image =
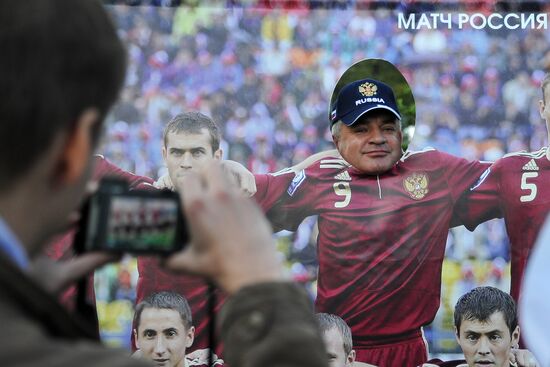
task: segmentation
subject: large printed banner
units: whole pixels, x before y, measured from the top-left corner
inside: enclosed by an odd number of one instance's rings
[[[108,118],[107,131],[99,151],[124,170],[155,179],[167,173],[162,154],[164,125],[176,114],[186,111],[199,111],[213,118],[221,127],[223,156],[241,163],[254,173],[275,172],[298,163],[314,153],[334,148],[329,125],[331,95],[339,79],[350,66],[363,59],[382,59],[394,65],[404,77],[414,97],[412,125],[407,125],[408,151],[416,151],[429,147],[470,160],[494,161],[511,152],[536,151],[548,144],[546,127],[538,108],[542,95],[540,86],[546,72],[550,71],[550,35],[548,21],[550,6],[542,2],[473,2],[269,1],[248,1],[203,5],[165,1],[163,6],[107,5],[129,50],[129,70],[121,98]],[[431,353],[456,353],[459,349],[454,339],[452,313],[457,297],[478,285],[493,285],[509,292],[509,241],[503,220],[497,219],[481,224],[472,232],[461,226],[450,229],[446,244],[440,308],[433,322],[425,330]],[[128,259],[120,265],[111,266],[96,273],[96,295],[102,336],[111,343],[129,347],[137,276],[135,260]],[[317,217],[309,217],[293,232],[283,231],[275,234],[278,248],[285,259],[288,271],[315,296],[317,273]],[[534,182],[515,183],[528,197],[537,187]]]

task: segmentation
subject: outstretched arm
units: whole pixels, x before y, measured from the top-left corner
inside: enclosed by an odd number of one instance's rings
[[[332,150],[329,150],[316,153],[310,156],[303,161],[291,167],[291,168],[294,172],[298,172],[308,167],[317,161],[323,158],[329,158],[327,157],[336,158],[341,158],[339,152],[335,149]]]
[[[153,183],[152,179],[144,176],[140,176],[124,170],[120,168],[104,157],[104,156],[98,154],[94,156],[94,160],[95,166],[93,174],[93,178],[98,181],[102,178],[106,176],[113,176],[122,178],[128,181],[131,189],[142,188],[146,187]]]

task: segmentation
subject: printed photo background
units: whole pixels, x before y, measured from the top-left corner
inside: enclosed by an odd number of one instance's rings
[[[442,13],[483,14],[525,12],[548,15],[550,8],[543,3],[531,2],[530,9],[519,8],[518,3],[490,2],[459,3],[377,2],[343,1],[319,2],[246,1],[192,6],[170,1],[154,1],[137,6],[107,5],[127,45],[130,57],[126,83],[120,101],[109,116],[106,134],[99,151],[124,170],[155,178],[166,172],[161,155],[162,129],[171,117],[182,111],[198,110],[214,118],[222,126],[225,157],[242,163],[255,173],[273,172],[301,161],[312,153],[333,148],[327,118],[330,95],[339,77],[353,63],[364,58],[383,58],[396,65],[410,84],[416,103],[416,125],[409,149],[420,149],[428,146],[469,159],[494,160],[509,152],[538,149],[546,144],[546,128],[538,113],[541,79],[550,68],[550,34],[548,30],[525,27],[517,29],[463,26],[411,29],[398,26],[398,15]],[[452,330],[453,305],[459,295],[478,285],[491,284],[509,291],[508,241],[502,221],[494,220],[479,226],[473,233],[460,226],[449,231],[444,268],[441,307],[436,319],[426,330],[431,352],[435,354],[458,352]],[[108,266],[96,273],[96,291],[102,338],[111,344],[129,347],[137,273],[135,259],[128,257],[121,264]],[[315,257],[316,218],[305,219],[296,233],[282,232],[275,234],[278,248],[292,277],[304,283],[314,298],[317,261]],[[123,4],[142,4],[135,0]]]

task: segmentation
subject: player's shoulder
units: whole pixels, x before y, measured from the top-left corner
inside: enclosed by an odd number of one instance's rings
[[[538,150],[530,152],[528,151],[521,151],[509,153],[504,155],[499,161],[503,161],[524,160],[528,161],[532,159],[539,159],[546,158],[548,151],[548,147],[544,147]]]
[[[329,183],[331,186],[334,179],[345,180],[351,181],[351,177],[348,171],[352,166],[342,158],[336,157],[332,158],[323,158],[316,161],[301,171],[296,172],[291,169],[285,169],[271,175],[285,175],[291,173],[295,174],[287,190],[288,194],[292,196],[300,186],[308,185],[309,187]]]
[[[98,165],[102,165],[106,163],[107,161],[107,160],[104,155],[95,153],[97,154],[95,154],[93,155],[93,159],[95,164]]]
[[[304,170],[306,176],[311,177],[315,177],[321,179],[328,177],[332,177],[348,169],[352,166],[341,157],[326,157],[316,161],[309,166]]]
[[[348,168],[352,166],[342,158],[340,157],[332,157],[330,158],[324,158],[317,161],[314,166],[318,168],[317,169],[321,171],[330,170],[340,170]]]
[[[432,147],[427,147],[420,150],[408,150],[404,153],[400,159],[401,162],[404,162],[408,160],[413,160],[422,157],[435,156],[439,154],[441,152]]]
[[[254,176],[257,180],[261,178],[271,177],[269,176],[275,177],[289,175],[295,175],[296,171],[289,167],[290,168],[285,168],[275,172],[270,173],[254,174]]]
[[[407,150],[403,155],[400,160],[400,164],[411,165],[415,165],[435,167],[460,158],[444,152],[438,150],[432,147],[427,147],[420,150]]]
[[[495,170],[510,172],[516,172],[517,170],[526,171],[538,171],[541,165],[547,166],[547,156],[548,148],[544,147],[536,151],[528,152],[530,151],[521,151],[509,153],[497,160],[493,166]]]

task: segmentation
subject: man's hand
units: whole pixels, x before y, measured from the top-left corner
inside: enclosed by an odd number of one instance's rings
[[[168,173],[167,173],[157,179],[153,184],[154,187],[158,189],[167,189],[173,191],[174,191],[174,186],[172,182]]]
[[[510,353],[510,359],[511,365],[521,367],[538,367],[539,365],[535,357],[529,350],[525,349],[517,349],[513,348]]]
[[[167,259],[166,265],[169,269],[188,272],[209,277],[228,293],[234,293],[243,286],[263,282],[283,280],[282,267],[277,257],[272,239],[270,226],[258,207],[252,200],[244,197],[232,187],[219,164],[214,163],[199,172],[194,172],[178,179],[177,188],[181,195],[183,208],[191,236],[192,243],[182,252],[173,255]]]
[[[188,354],[186,354],[186,359],[191,360],[193,360],[194,364],[192,365],[207,365],[209,361],[210,350],[211,349],[208,348],[204,349],[198,349]],[[213,363],[214,363],[218,362],[219,364],[223,363],[223,360],[220,360],[216,354],[212,354],[212,359]]]
[[[245,196],[250,197],[254,195],[257,190],[254,175],[247,169],[241,164],[235,161],[229,160],[221,161],[222,168],[228,173],[231,178],[234,178],[237,186]]]
[[[55,295],[60,293],[71,284],[91,272],[95,269],[109,263],[119,259],[121,255],[117,255],[106,253],[95,252],[93,253],[87,253],[65,261],[56,261],[45,256],[40,256],[34,259],[30,264],[29,275],[49,293]]]

